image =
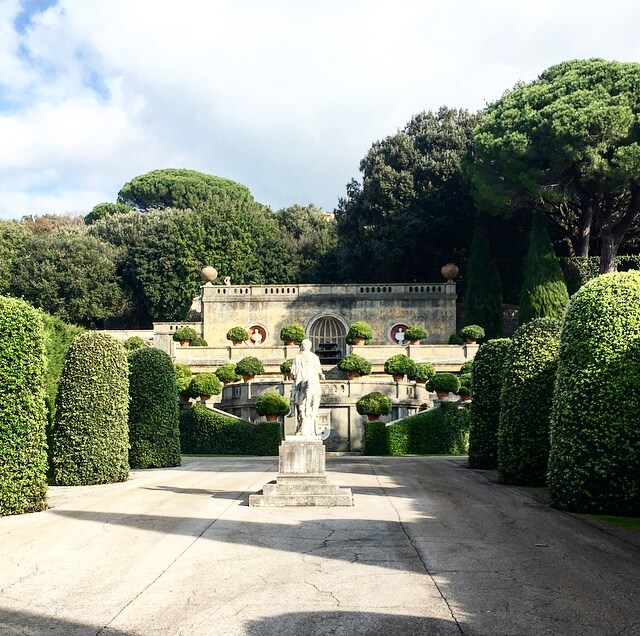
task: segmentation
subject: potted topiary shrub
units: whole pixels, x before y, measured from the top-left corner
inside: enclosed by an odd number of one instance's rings
[[[192,378],[192,374],[190,368],[186,365],[179,363],[175,363],[174,366],[175,371],[177,388],[178,390],[179,400],[181,404],[188,404],[192,396],[190,393],[189,388]]]
[[[275,421],[280,416],[287,415],[290,411],[290,405],[289,401],[277,392],[268,392],[258,396],[256,403],[256,413],[261,416],[266,416],[267,421]]]
[[[264,373],[264,367],[262,362],[257,358],[249,356],[242,359],[236,364],[235,369],[236,373],[242,376],[245,382],[251,381],[256,375]]]
[[[452,334],[449,336],[448,343],[450,345],[460,345],[464,344],[464,339],[459,336],[456,334]]]
[[[384,367],[385,373],[392,375],[395,381],[401,381],[405,375],[414,374],[416,363],[404,354],[398,354],[391,357],[385,362]]]
[[[214,373],[218,378],[224,385],[241,380],[241,376],[236,373],[236,363],[227,363],[218,368]]]
[[[341,359],[337,364],[337,368],[342,371],[347,373],[348,378],[352,380],[362,376],[367,375],[371,372],[372,364],[367,360],[355,354],[349,354]]]
[[[418,325],[414,325],[408,327],[405,333],[405,338],[410,341],[411,345],[416,345],[420,344],[420,341],[427,338],[429,336],[429,332],[423,327]]]
[[[138,349],[142,349],[148,347],[144,341],[141,337],[137,336],[132,336],[124,341],[123,345],[126,350],[130,352]]]
[[[199,373],[192,378],[189,390],[191,394],[199,396],[202,401],[208,401],[212,395],[216,395],[220,393],[222,389],[221,383],[215,373]]]
[[[435,391],[440,400],[444,400],[448,399],[449,393],[457,393],[460,387],[460,382],[457,376],[451,373],[436,373],[429,381],[427,386],[430,391]]]
[[[392,404],[390,398],[380,392],[371,392],[359,399],[356,403],[356,409],[359,414],[368,416],[369,421],[373,421],[378,420],[380,415],[387,415],[391,412]]]
[[[460,388],[457,392],[460,398],[461,402],[469,402],[471,398],[471,388],[470,384],[462,382]]]
[[[299,345],[306,336],[304,328],[300,323],[293,323],[283,327],[280,332],[280,339],[285,343],[289,345]]]
[[[371,341],[373,334],[371,326],[367,323],[363,321],[357,321],[351,325],[346,337],[346,343],[353,345],[364,345]]]
[[[467,344],[475,344],[477,340],[482,338],[485,336],[485,332],[483,328],[477,325],[468,325],[460,330],[459,335],[465,340]]]
[[[248,340],[249,335],[246,329],[240,326],[237,326],[232,328],[227,332],[226,336],[227,340],[231,340],[235,347],[236,346],[240,345]]]
[[[283,375],[284,381],[293,379],[291,375],[291,370],[293,359],[286,359],[280,366],[280,370]]]
[[[199,336],[197,336],[191,341],[190,346],[194,347],[203,346],[208,346],[208,344],[206,340]]]
[[[420,363],[415,363],[415,370],[407,374],[408,379],[414,381],[418,384],[425,384],[429,379],[435,375],[435,367],[431,363],[427,362]]]
[[[186,326],[180,326],[174,333],[172,337],[174,341],[180,342],[181,346],[189,346],[191,341],[197,338],[197,334],[193,328]]]

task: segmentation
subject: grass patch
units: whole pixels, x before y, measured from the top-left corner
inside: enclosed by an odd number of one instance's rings
[[[640,532],[640,517],[628,517],[608,515],[586,515],[590,518],[600,521],[604,521],[625,529],[637,532]]]

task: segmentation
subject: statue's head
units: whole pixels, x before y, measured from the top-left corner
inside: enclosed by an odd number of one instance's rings
[[[303,339],[300,344],[300,348],[302,351],[306,351],[311,350],[312,344],[312,342],[308,339]]]

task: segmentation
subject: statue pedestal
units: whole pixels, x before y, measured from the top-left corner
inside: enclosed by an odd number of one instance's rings
[[[321,440],[315,437],[287,436],[279,449],[279,471],[276,481],[265,484],[262,493],[250,495],[249,506],[271,506],[275,507],[296,506],[353,506],[352,490],[327,483],[327,475],[325,465],[325,447]]]

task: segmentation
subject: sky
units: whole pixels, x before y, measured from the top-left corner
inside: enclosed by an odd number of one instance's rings
[[[519,82],[531,82],[549,66],[570,59],[596,57],[627,62],[640,62],[640,9],[637,0],[460,0],[453,2],[425,0],[119,0],[0,0],[0,217],[89,212],[98,202],[114,202],[121,187],[134,177],[161,168],[187,168],[228,178],[248,186],[257,200],[277,210],[290,205],[312,203],[330,212],[346,194],[346,183],[360,178],[359,163],[374,142],[396,133],[417,113],[445,105],[477,112]]]

